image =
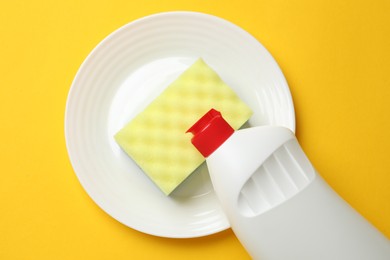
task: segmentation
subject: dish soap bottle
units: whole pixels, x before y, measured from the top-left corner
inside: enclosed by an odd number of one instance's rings
[[[327,259],[358,260],[390,259],[390,241],[360,215],[347,203],[333,191],[315,170],[301,148],[293,132],[284,127],[266,126],[249,128],[236,131],[224,120],[218,111],[212,109],[187,131],[193,134],[192,143],[206,159],[213,187],[234,232],[253,259],[301,259]]]

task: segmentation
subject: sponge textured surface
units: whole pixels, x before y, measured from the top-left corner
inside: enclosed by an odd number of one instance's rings
[[[241,127],[253,113],[250,109],[236,94],[232,89],[223,82],[216,72],[207,65],[203,60],[199,59],[183,73],[139,114],[115,135],[115,140],[121,147],[141,168],[167,196],[182,182],[204,161],[203,157],[190,142],[192,135],[185,133],[196,121],[212,108],[220,111],[227,122],[235,129]]]

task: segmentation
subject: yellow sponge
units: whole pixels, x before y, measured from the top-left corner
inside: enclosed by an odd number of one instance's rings
[[[203,60],[199,59],[182,74],[139,114],[115,135],[115,140],[121,147],[142,169],[167,196],[182,182],[204,161],[203,157],[191,143],[191,135],[185,133],[196,121],[212,108],[220,111],[229,124],[236,130],[248,120],[252,113],[249,107],[245,104],[239,98]]]

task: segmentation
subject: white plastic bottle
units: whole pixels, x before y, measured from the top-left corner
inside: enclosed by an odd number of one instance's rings
[[[302,150],[294,134],[288,128],[268,126],[243,129],[235,132],[226,122],[218,111],[212,109],[187,131],[193,133],[192,143],[205,157],[215,191],[230,222],[233,231],[253,259],[272,260],[308,259],[351,260],[390,260],[390,241],[359,214],[334,191],[328,185],[316,172]]]

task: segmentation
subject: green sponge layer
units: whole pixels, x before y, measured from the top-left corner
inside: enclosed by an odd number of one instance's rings
[[[115,140],[121,147],[142,169],[167,196],[182,182],[204,161],[203,157],[190,142],[191,135],[185,133],[196,121],[212,108],[220,111],[226,120],[234,129],[238,129],[247,121],[252,114],[250,109],[221,79],[203,60],[199,59],[170,85],[139,114],[115,135]]]

